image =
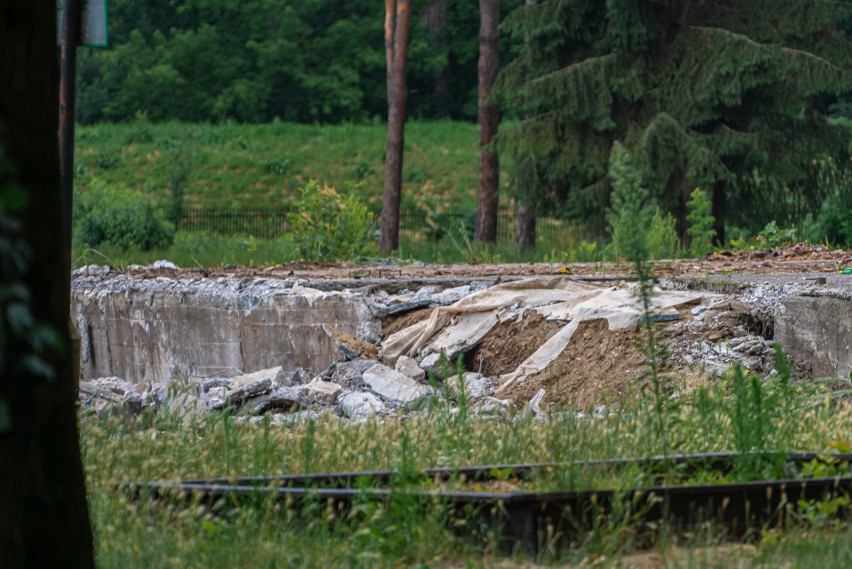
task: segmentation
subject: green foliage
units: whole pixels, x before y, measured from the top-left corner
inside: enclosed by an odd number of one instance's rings
[[[349,260],[369,253],[375,249],[370,240],[370,232],[372,221],[372,215],[362,200],[355,194],[351,185],[347,185],[343,194],[338,193],[334,188],[327,186],[320,187],[318,183],[312,180],[302,190],[300,198],[293,204],[295,211],[288,215],[290,229],[289,242],[302,260],[330,261]]]
[[[613,190],[611,197],[612,205],[610,216],[610,225],[612,233],[612,247],[615,254],[631,262],[645,262],[650,256],[648,229],[653,217],[652,209],[648,203],[649,198],[640,173],[635,167],[629,152],[620,142],[614,142],[610,167],[610,176],[612,180]]]
[[[692,193],[686,204],[689,212],[686,217],[688,224],[687,233],[691,238],[690,255],[694,257],[702,257],[713,251],[713,240],[716,234],[714,227],[715,219],[712,214],[712,204],[706,192],[697,187]]]
[[[56,372],[49,362],[49,355],[62,349],[62,341],[53,329],[38,321],[32,310],[33,296],[26,279],[31,253],[27,244],[21,237],[21,214],[27,206],[28,198],[25,190],[16,181],[15,169],[6,157],[4,150],[0,146],[0,276],[0,368],[0,376],[5,382],[45,380],[54,381]],[[12,414],[6,401],[0,397],[0,434],[16,426],[12,422]]]
[[[123,250],[133,249],[146,250],[170,245],[174,238],[174,226],[144,198],[137,195],[123,187],[110,185],[95,181],[87,192],[77,195],[75,201],[74,221],[75,239],[90,246],[97,246],[103,243],[109,243]]]
[[[852,171],[849,165],[842,167],[831,161],[824,161],[819,165],[818,190],[823,199],[820,209],[817,216],[815,225],[811,230],[811,237],[814,241],[831,243],[844,248],[852,248]]]
[[[577,0],[527,3],[507,17],[502,28],[519,46],[518,56],[501,70],[496,91],[504,109],[518,120],[500,131],[501,154],[514,162],[512,177],[516,194],[541,206],[540,211],[564,212],[576,219],[601,221],[613,182],[608,175],[614,141],[619,140],[630,150],[649,194],[664,211],[686,213],[685,187],[719,187],[726,222],[755,223],[749,216],[774,210],[779,221],[812,206],[811,162],[822,155],[847,156],[849,135],[844,127],[829,120],[827,108],[840,94],[852,91],[852,42],[835,24],[848,18],[852,5],[842,2],[785,1],[687,2]],[[748,178],[756,171],[786,190],[782,200],[758,191]],[[757,220],[757,228],[773,217]]]
[[[386,144],[386,127],[379,125],[306,125],[278,122],[260,125],[168,123],[138,121],[127,124],[104,124],[78,127],[76,165],[80,175],[76,185],[83,193],[99,181],[109,185],[121,186],[146,197],[157,207],[169,209],[175,182],[183,188],[183,206],[286,206],[298,197],[300,189],[309,179],[320,179],[339,189],[348,181],[364,181],[356,190],[373,211],[380,211],[383,186],[383,154]],[[476,210],[478,135],[476,124],[447,121],[412,121],[406,124],[406,163],[412,169],[429,174],[418,182],[403,181],[403,199],[411,199],[406,205],[418,204],[421,199],[445,208]],[[96,156],[110,152],[118,161],[110,170],[103,170],[96,164]]]
[[[779,228],[774,220],[766,225],[756,237],[756,241],[759,246],[773,248],[791,245],[797,243],[797,233],[795,228]]]
[[[680,240],[677,234],[676,227],[676,221],[670,212],[662,215],[658,207],[652,216],[648,232],[648,247],[650,258],[655,260],[664,259],[673,259],[678,257],[680,253]]]
[[[77,118],[85,124],[103,121],[128,121],[141,114],[152,120],[267,122],[276,117],[285,121],[307,123],[366,122],[386,115],[385,60],[383,34],[384,4],[373,0],[250,0],[239,2],[224,0],[155,0],[141,4],[133,0],[110,1],[110,49],[80,51]],[[476,118],[479,7],[467,0],[445,0],[441,3],[413,4],[407,75],[409,96],[407,107],[410,116],[426,118],[448,117],[471,120]],[[507,10],[516,7],[522,0],[504,0]]]

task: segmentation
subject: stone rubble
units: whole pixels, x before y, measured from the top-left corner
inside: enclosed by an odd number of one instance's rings
[[[314,377],[303,370],[285,373],[282,366],[229,377],[208,377],[171,390],[164,385],[147,382],[132,384],[116,376],[80,382],[79,399],[83,408],[101,414],[120,408],[135,416],[149,410],[186,416],[231,409],[246,422],[262,422],[261,415],[268,414],[272,425],[293,425],[331,414],[354,421],[420,412],[436,394],[427,382],[431,378],[443,383],[451,405],[457,405],[463,389],[473,416],[507,418],[517,415],[545,419],[549,412],[542,409],[545,391],[540,389],[522,409],[513,408],[511,401],[494,397],[497,379],[473,372],[442,379],[441,353],[434,352],[418,355],[417,359],[404,355],[397,358],[392,368],[375,359],[375,355],[344,350],[344,357]],[[774,374],[774,346],[754,325],[770,320],[777,299],[795,292],[804,285],[766,285],[746,286],[741,293],[702,302],[665,324],[679,343],[667,345],[673,362],[723,375],[737,362],[749,370],[768,375]],[[446,306],[488,287],[485,283],[479,282],[443,290],[433,285],[391,296],[384,291],[364,292],[365,298],[384,316],[424,306]],[[194,289],[217,295],[223,290],[261,297],[298,291],[299,283],[291,280],[255,279],[247,283],[221,277],[208,283],[193,282]],[[113,292],[165,286],[179,288],[189,286],[184,281],[167,279],[135,280],[125,275],[105,280]],[[94,265],[75,270],[75,280],[105,279],[111,269]],[[606,417],[609,411],[603,406],[587,416]],[[517,313],[518,306],[509,306],[504,317]]]

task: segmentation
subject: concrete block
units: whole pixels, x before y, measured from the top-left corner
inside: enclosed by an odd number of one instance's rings
[[[375,393],[389,402],[407,407],[415,406],[430,396],[431,392],[429,388],[398,372],[382,364],[376,364],[364,372],[362,378],[365,384]]]
[[[413,358],[403,355],[397,359],[394,369],[403,374],[418,382],[423,382],[426,378],[426,374],[425,370],[421,368]]]
[[[381,400],[373,394],[368,392],[362,392],[350,391],[343,394],[340,399],[340,411],[345,416],[354,419],[363,419],[373,415],[384,413],[384,406]]]
[[[333,405],[339,394],[342,390],[342,386],[336,383],[319,380],[315,380],[298,388],[303,392],[308,399],[314,403],[321,405]]]

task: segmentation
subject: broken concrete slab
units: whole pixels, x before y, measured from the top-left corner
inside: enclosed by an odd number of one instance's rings
[[[398,358],[393,369],[409,377],[415,381],[420,382],[424,381],[426,378],[426,371],[420,367],[414,359],[404,355]]]
[[[282,366],[278,366],[272,368],[260,370],[232,378],[232,382],[229,389],[236,390],[251,384],[268,379],[270,386],[283,386],[285,380]]]
[[[202,393],[207,393],[213,388],[223,388],[231,389],[233,384],[233,380],[229,378],[218,377],[216,378],[207,379],[201,382],[201,389]]]
[[[237,413],[239,416],[254,416],[261,415],[267,412],[272,406],[269,394],[264,394],[251,397],[243,401]]]
[[[258,380],[236,387],[230,391],[227,396],[228,403],[233,404],[239,404],[244,400],[251,397],[267,393],[272,389],[272,380],[269,376],[265,378]]]
[[[375,393],[386,401],[406,407],[417,406],[430,396],[431,392],[430,388],[417,382],[410,378],[382,364],[376,364],[364,372],[362,378],[365,384]]]
[[[379,363],[375,360],[363,360],[359,359],[350,361],[333,364],[321,377],[347,388],[356,389],[361,389],[366,386],[363,381],[363,376],[364,372]]]
[[[324,381],[320,379],[317,379],[297,388],[312,402],[319,405],[333,405],[335,402],[339,393],[343,390],[342,386],[336,383]]]
[[[269,395],[271,407],[290,409],[294,407],[298,407],[304,409],[310,406],[310,401],[303,391],[295,387],[283,387],[274,391]]]
[[[348,391],[341,394],[339,407],[341,412],[344,416],[354,419],[361,419],[380,414],[385,412],[384,406],[381,400],[374,394],[367,392]]]

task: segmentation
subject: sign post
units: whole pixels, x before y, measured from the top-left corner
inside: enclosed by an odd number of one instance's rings
[[[60,107],[60,125],[59,138],[61,185],[61,200],[63,211],[63,232],[67,254],[71,255],[73,195],[76,68],[77,47],[81,45],[92,47],[106,47],[108,43],[107,26],[107,0],[57,0],[57,39],[61,48]]]

